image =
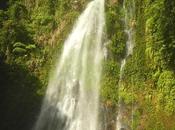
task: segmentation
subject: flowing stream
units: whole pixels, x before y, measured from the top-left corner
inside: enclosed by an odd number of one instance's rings
[[[133,120],[131,118],[131,122],[132,123],[128,124],[128,120],[126,118],[126,111],[125,104],[121,96],[120,95],[121,89],[123,86],[122,82],[124,73],[124,69],[128,58],[129,58],[129,56],[133,54],[134,43],[135,43],[134,35],[135,31],[134,33],[135,19],[134,20],[135,9],[135,5],[134,0],[129,0],[131,1],[124,0],[123,4],[123,8],[125,13],[125,17],[124,21],[125,25],[125,32],[127,36],[126,47],[126,54],[124,58],[123,58],[121,62],[120,73],[119,88],[119,93],[118,110],[117,121],[116,126],[116,130],[125,130],[130,129],[132,128],[132,124]]]
[[[99,95],[100,81],[102,66],[103,54],[102,43],[104,32],[105,19],[104,16],[104,0],[93,0],[88,4],[86,9],[80,16],[77,21],[71,33],[65,42],[63,50],[54,73],[51,77],[49,82],[48,87],[43,103],[40,114],[35,126],[34,130],[98,130],[98,117]]]

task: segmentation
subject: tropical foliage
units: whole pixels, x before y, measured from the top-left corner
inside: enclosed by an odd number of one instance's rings
[[[37,117],[36,114],[39,110],[42,96],[44,95],[48,80],[49,73],[55,64],[54,59],[58,58],[63,42],[72,28],[73,23],[85,7],[88,1],[82,0],[1,0],[0,5],[0,92],[1,99],[0,106],[0,112],[1,118],[0,125],[0,129],[5,130],[30,130]],[[121,95],[129,110],[133,103],[135,108],[133,117],[134,121],[132,127],[136,130],[142,129],[151,130],[174,130],[175,128],[175,50],[175,0],[134,0],[135,4],[135,19],[136,23],[135,28],[135,45],[133,55],[128,58],[124,71],[121,90]],[[123,4],[123,0],[106,0],[106,36],[104,45],[108,53],[103,65],[103,73],[101,81],[101,105],[106,107],[113,114],[109,114],[109,122],[116,120],[116,116],[118,99],[120,67],[122,60],[126,53],[126,43],[127,37],[124,30],[125,26],[123,21],[124,15]],[[130,1],[126,0],[128,6]]]

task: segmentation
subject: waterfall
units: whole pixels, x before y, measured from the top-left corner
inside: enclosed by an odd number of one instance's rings
[[[129,124],[127,124],[127,122],[125,118],[126,114],[125,113],[125,104],[121,96],[120,95],[120,89],[122,86],[122,82],[124,73],[124,69],[127,61],[127,59],[131,54],[132,56],[135,41],[134,36],[134,31],[135,21],[134,17],[135,11],[135,5],[134,0],[129,1],[125,0],[124,0],[123,4],[123,8],[125,12],[125,17],[124,21],[125,25],[125,32],[127,36],[126,47],[126,54],[124,58],[122,59],[120,69],[120,77],[118,85],[119,87],[119,93],[118,110],[117,121],[116,126],[116,130],[126,130],[131,128],[132,126],[129,128],[128,129]],[[131,126],[133,121],[133,119],[131,122]]]
[[[105,21],[104,14],[104,0],[93,0],[88,4],[86,9],[80,16],[77,21],[71,33],[68,37],[64,44],[64,48],[60,57],[53,75],[51,76],[41,110],[40,114],[35,126],[35,130],[98,130],[98,115],[99,95],[100,81],[102,66],[103,55],[102,42],[103,38]]]

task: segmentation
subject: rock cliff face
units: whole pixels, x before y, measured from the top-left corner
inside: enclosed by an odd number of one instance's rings
[[[120,77],[120,72],[121,60],[126,56],[126,42],[128,38],[125,32],[125,27],[124,20],[125,12],[123,8],[123,0],[106,0],[106,31],[105,44],[107,52],[103,67],[103,76],[101,82],[101,112],[100,116],[104,122],[105,130],[113,130],[116,126],[116,118],[118,111],[118,97],[121,96],[126,105],[126,110],[125,114],[128,119],[132,117],[132,123],[131,127],[135,130],[157,130],[175,130],[175,73],[175,28],[175,1],[171,0],[134,0],[135,4],[135,18],[130,20],[130,24],[135,30],[135,45],[133,49],[133,54],[127,58],[126,64],[123,73],[123,88],[120,95],[118,93],[118,85]],[[0,87],[1,102],[0,105],[0,115],[3,115],[1,119],[0,129],[7,130],[27,130],[31,129],[32,123],[35,122],[41,103],[41,99],[45,92],[48,80],[49,73],[52,74],[52,69],[55,65],[55,60],[59,55],[63,44],[75,21],[89,1],[81,0],[2,0],[0,3]],[[125,0],[129,9],[131,0]]]
[[[135,31],[135,46],[133,50],[133,55],[128,58],[124,71],[123,82],[124,88],[122,94],[124,100],[128,105],[128,111],[131,111],[131,107],[134,102],[133,127],[135,129],[174,129],[174,123],[170,122],[175,118],[174,109],[175,111],[174,98],[174,81],[173,81],[175,77],[174,72],[174,47],[174,31],[171,27],[175,26],[172,22],[175,16],[174,7],[175,2],[170,1],[166,0],[152,1],[143,1],[135,0],[135,19],[131,21],[131,26],[134,26]],[[104,99],[107,105],[108,100],[112,101],[113,107],[114,109],[118,96],[116,92],[118,89],[112,86],[117,86],[118,80],[120,62],[121,58],[125,56],[125,43],[127,39],[126,35],[122,30],[124,29],[123,20],[124,15],[122,10],[122,0],[117,4],[110,4],[111,0],[107,5],[106,11],[107,25],[107,29],[108,39],[110,39],[108,46],[107,44],[108,52],[108,58],[105,65],[104,70],[105,73],[104,76],[102,94]],[[130,2],[129,0],[125,0],[127,1],[129,6]],[[117,82],[111,82],[115,80]],[[130,117],[130,114],[126,115]],[[171,17],[167,17],[170,15]],[[169,83],[167,82],[169,79]]]

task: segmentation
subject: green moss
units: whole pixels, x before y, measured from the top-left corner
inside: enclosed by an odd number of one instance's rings
[[[109,42],[106,46],[108,53],[107,59],[104,61],[101,85],[101,99],[104,104],[111,103],[113,108],[112,114],[116,113],[118,101],[118,92],[121,91],[121,95],[128,107],[129,112],[133,101],[137,111],[134,114],[134,129],[159,130],[174,130],[175,126],[174,120],[175,118],[175,103],[174,99],[175,91],[175,67],[175,10],[175,0],[134,0],[135,4],[135,18],[136,22],[135,31],[135,45],[133,55],[129,56],[125,67],[122,82],[122,88],[118,89],[120,70],[120,63],[126,52],[126,44],[127,37],[124,31],[124,21],[123,23],[124,14],[122,0],[116,1],[111,0],[106,2],[106,38]],[[23,122],[25,118],[28,122],[34,119],[35,114],[28,105],[22,105],[22,110],[26,110],[27,115],[22,119],[23,115],[12,115],[18,112],[18,105],[27,102],[32,105],[32,108],[38,107],[40,95],[44,95],[47,85],[50,68],[54,68],[54,59],[57,59],[65,39],[72,28],[73,24],[82,11],[86,4],[85,0],[81,0],[77,3],[71,0],[41,0],[31,1],[17,0],[19,1],[10,0],[6,9],[0,10],[0,65],[2,73],[0,80],[1,85],[5,83],[5,88],[1,87],[4,98],[3,107],[7,106],[9,114],[5,116],[10,124],[14,118],[24,126],[20,129],[27,129],[27,125]],[[21,102],[21,96],[23,93],[28,96]],[[130,6],[130,0],[126,0],[128,9]],[[18,130],[20,130],[15,123],[11,125]],[[33,116],[31,120],[27,120],[30,115],[30,111]],[[14,98],[8,98],[8,95],[12,95]],[[53,38],[53,44],[49,41]],[[9,80],[13,85],[8,82]]]

